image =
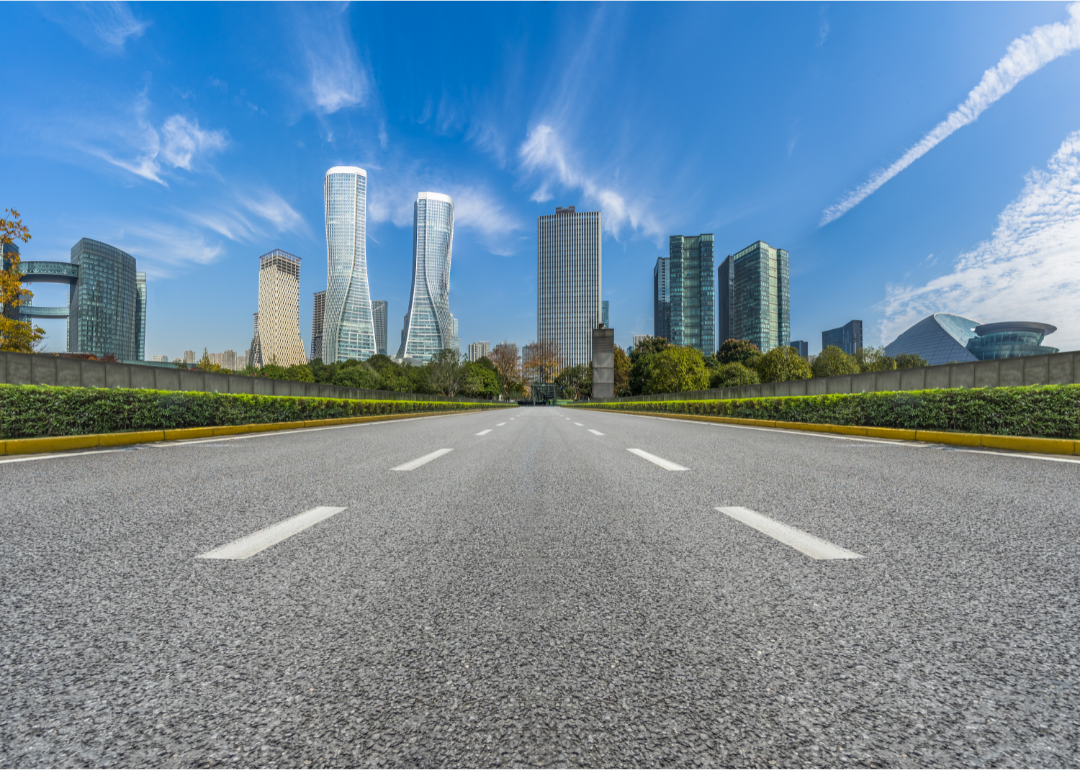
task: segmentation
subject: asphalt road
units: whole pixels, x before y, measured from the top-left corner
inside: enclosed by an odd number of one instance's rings
[[[148,446],[0,463],[0,765],[13,766],[1073,766],[1080,764],[1080,463],[1018,455],[548,408],[525,409]],[[344,509],[244,559],[207,559],[200,556],[320,506]],[[820,560],[717,509],[737,506],[863,557]],[[441,449],[453,450],[408,470],[391,470]],[[671,471],[630,448],[686,469]]]

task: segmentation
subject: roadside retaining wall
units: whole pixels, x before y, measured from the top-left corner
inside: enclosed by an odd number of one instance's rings
[[[19,385],[41,385],[75,387],[137,388],[170,391],[182,391],[325,398],[491,403],[484,399],[405,393],[311,383],[302,383],[254,377],[131,364],[113,363],[55,356],[0,352],[0,383]]]
[[[1053,354],[962,363],[880,372],[686,392],[623,397],[612,399],[591,399],[597,402],[617,402],[683,400],[719,400],[766,397],[775,397],[959,388],[981,388],[1080,383],[1080,351]]]

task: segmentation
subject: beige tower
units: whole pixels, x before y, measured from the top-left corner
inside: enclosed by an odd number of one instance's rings
[[[286,367],[298,364],[306,364],[307,360],[299,329],[299,298],[300,258],[276,249],[260,257],[259,290],[259,311],[256,315],[255,332],[252,349],[254,363],[260,367],[273,363]]]

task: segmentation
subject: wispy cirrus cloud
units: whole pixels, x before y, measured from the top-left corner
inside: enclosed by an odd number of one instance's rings
[[[47,18],[59,24],[67,31],[86,45],[106,54],[122,54],[128,39],[141,36],[150,23],[136,18],[126,2],[79,2],[75,3],[46,3],[40,5]]]
[[[819,226],[823,226],[839,218],[863,201],[878,189],[957,130],[975,121],[981,113],[1010,91],[1021,81],[1052,61],[1080,48],[1080,1],[1069,6],[1070,21],[1066,24],[1056,23],[1035,28],[1028,34],[1013,41],[1008,48],[1005,56],[992,68],[986,71],[978,85],[971,91],[965,101],[889,167],[874,172],[869,179],[834,205],[824,211]]]
[[[1080,294],[1080,130],[1068,136],[1049,162],[1046,170],[1032,170],[1020,195],[1002,213],[992,237],[958,259],[952,271],[921,286],[890,286],[887,290],[884,318],[880,326],[882,342],[889,342],[910,325],[933,312],[953,312],[984,323],[1017,320],[1046,322],[1056,325],[1059,331],[1046,343],[1069,351],[1080,347],[1080,306],[1075,298]]]
[[[345,4],[303,4],[290,13],[290,35],[298,49],[300,59],[305,71],[305,79],[300,83],[301,96],[310,108],[323,115],[332,114],[342,109],[366,104],[372,89],[373,82],[367,68],[360,61],[355,44],[350,33]]]
[[[238,242],[256,242],[283,233],[298,233],[310,235],[311,230],[301,215],[278,194],[268,188],[257,191],[234,194],[231,201],[200,211],[184,211],[184,216],[192,223],[215,232],[230,240]]]
[[[651,237],[659,237],[664,230],[644,205],[630,201],[612,187],[603,185],[582,170],[567,151],[559,134],[551,125],[541,124],[532,129],[518,151],[523,170],[528,174],[540,177],[539,185],[531,196],[531,201],[544,202],[553,199],[552,186],[557,185],[568,188],[581,190],[586,197],[601,207],[604,227],[617,236],[623,227],[629,227]]]

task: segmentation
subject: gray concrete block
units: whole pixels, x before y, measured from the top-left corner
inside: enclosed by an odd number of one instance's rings
[[[950,376],[950,387],[955,388],[971,388],[975,387],[975,362],[967,362],[965,363],[948,365]]]
[[[91,387],[102,388],[107,387],[106,363],[97,361],[80,360],[82,387]]]
[[[180,391],[180,377],[181,371],[177,369],[154,368],[154,386],[156,390]]]
[[[130,387],[141,389],[153,389],[155,386],[154,367],[138,366],[130,366]]]
[[[130,388],[130,370],[132,367],[122,364],[106,363],[105,367],[106,387],[113,388]]]
[[[180,377],[180,390],[186,392],[197,392],[203,390],[203,377],[201,372],[186,370],[178,370]]]
[[[1026,384],[1024,375],[1025,371],[1024,358],[1015,358],[1013,359],[1001,359],[996,362],[998,366],[998,381],[995,387],[1013,387],[1022,386]]]
[[[1023,381],[1025,385],[1045,385],[1049,383],[1049,356],[1045,355],[1022,358],[1017,360],[1022,362],[1023,366]]]
[[[69,387],[78,387],[82,386],[82,361],[78,359],[64,358],[56,358],[56,384],[60,386]]]
[[[913,369],[899,370],[900,380],[900,390],[906,391],[919,390],[925,389],[925,370],[921,368]]]
[[[994,360],[976,362],[972,364],[975,370],[974,386],[978,388],[991,388],[999,386],[1000,381],[998,371],[998,361]]]
[[[876,372],[877,391],[896,391],[901,390],[901,371],[893,370],[894,371],[880,372]]]
[[[825,395],[827,392],[827,385],[825,381],[828,378],[813,378],[815,379],[806,380],[806,395]]]
[[[31,356],[31,382],[35,385],[44,385],[53,386],[57,385],[56,364],[57,358],[52,356],[36,356]]]
[[[1078,355],[1074,353],[1059,353],[1047,356],[1048,362],[1048,384],[1071,384],[1076,383],[1074,367],[1074,357]]]
[[[852,375],[843,375],[824,378],[827,394],[848,394],[852,392]]]
[[[950,380],[951,374],[949,365],[944,367],[932,367],[923,369],[926,389],[948,389],[950,386]]]

